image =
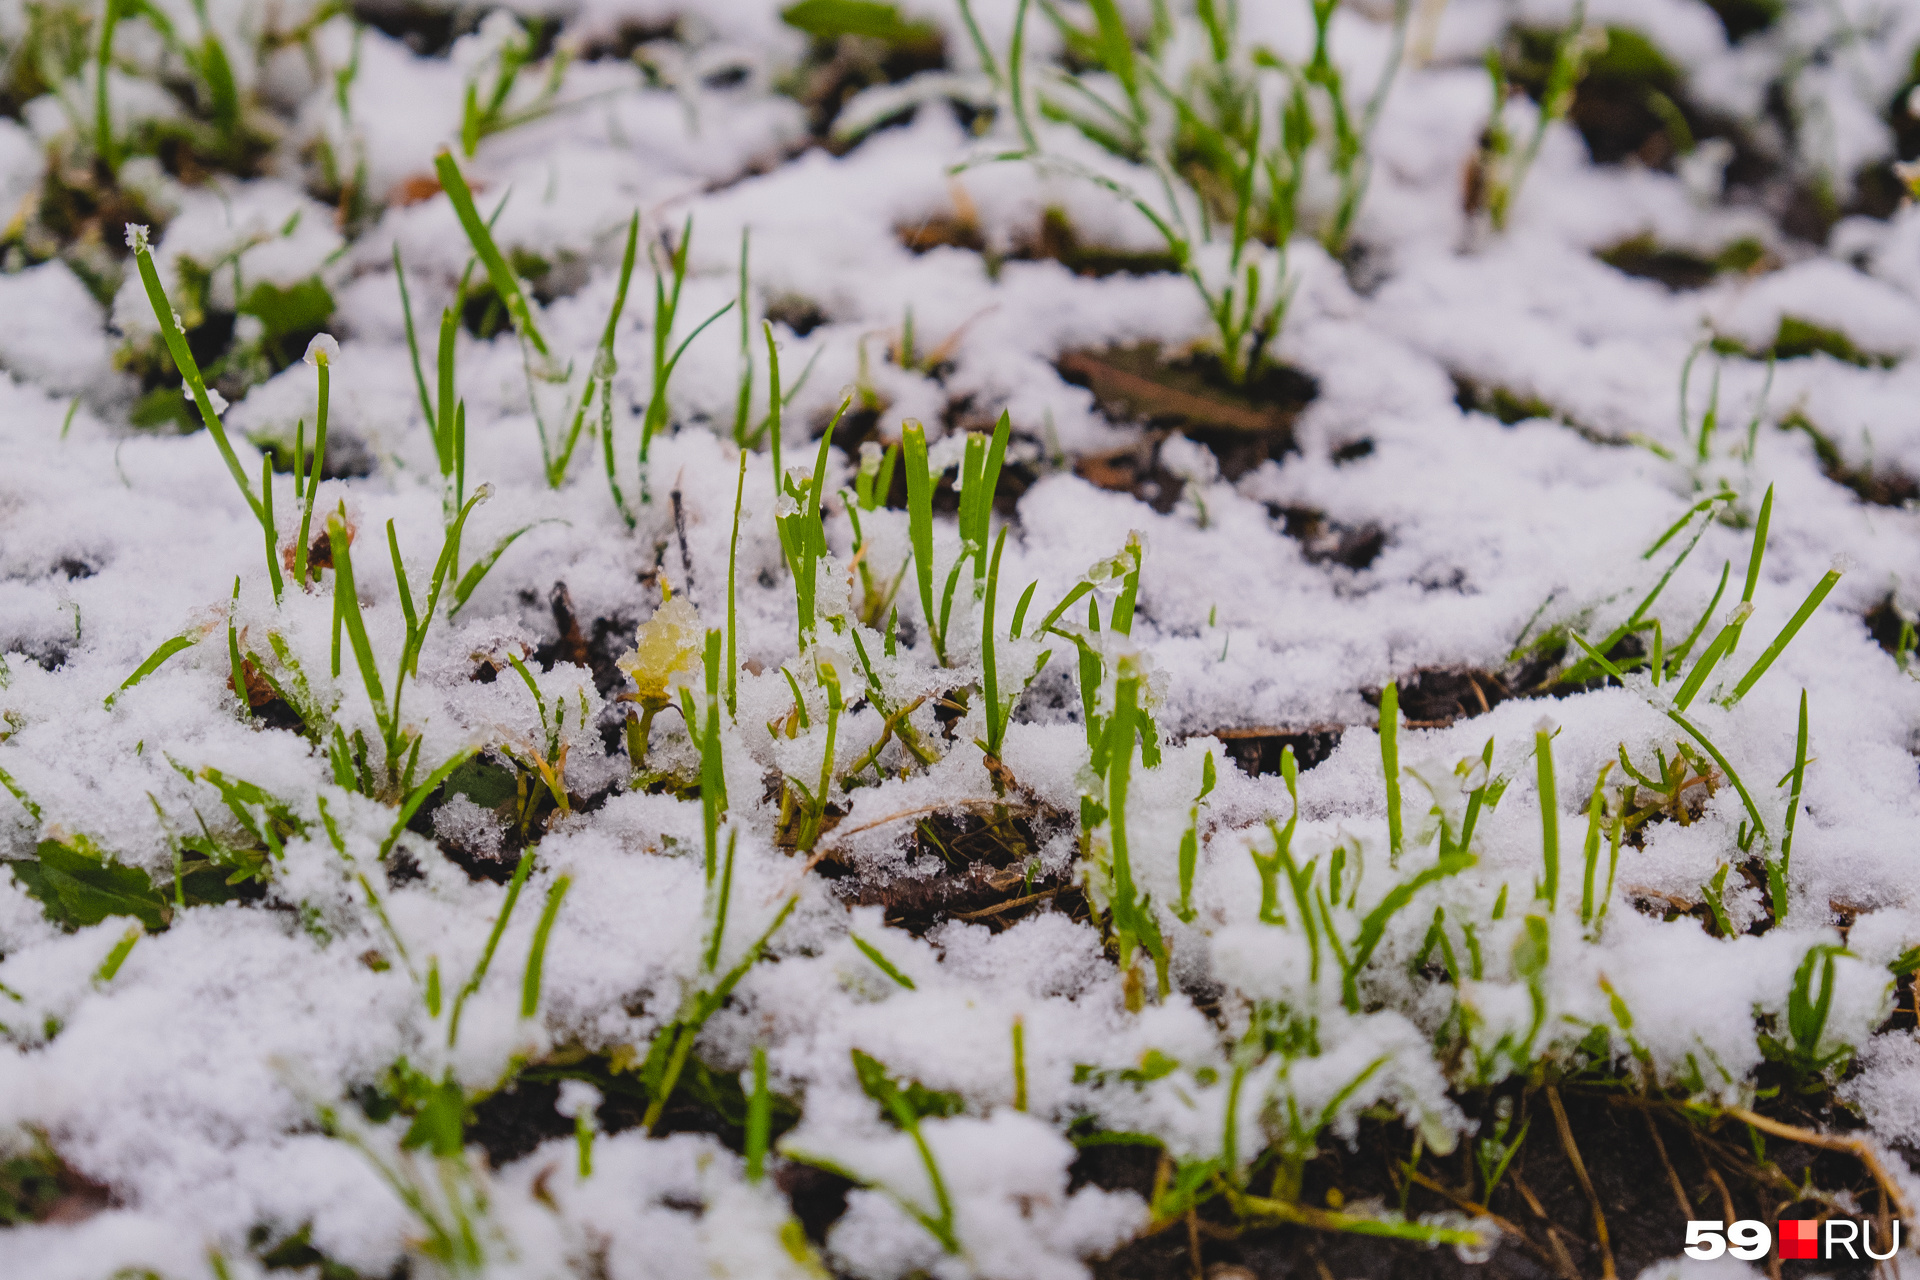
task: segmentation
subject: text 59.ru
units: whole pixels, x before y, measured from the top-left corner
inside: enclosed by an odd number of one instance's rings
[[[1900,1250],[1901,1224],[1896,1219],[1878,1241],[1887,1246],[1884,1252],[1875,1252],[1875,1223],[1836,1218],[1824,1220],[1779,1219],[1779,1257],[1784,1260],[1891,1259]],[[1740,1220],[1729,1225],[1720,1220],[1694,1220],[1687,1223],[1684,1253],[1691,1258],[1708,1261],[1726,1254],[1744,1261],[1766,1257],[1773,1247],[1773,1235],[1766,1223],[1756,1220]]]

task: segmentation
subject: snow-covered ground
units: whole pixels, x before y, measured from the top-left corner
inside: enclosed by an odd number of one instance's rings
[[[291,1235],[359,1275],[679,1276],[1073,1277],[1183,1205],[1073,1179],[1077,1138],[1146,1134],[1205,1186],[1265,1195],[1272,1168],[1390,1115],[1434,1153],[1476,1140],[1466,1093],[1613,1069],[1650,1094],[1749,1109],[1772,1070],[1852,1109],[1907,1202],[1919,1204],[1920,1048],[1894,1024],[1894,967],[1920,940],[1920,686],[1890,648],[1919,605],[1920,304],[1920,209],[1841,217],[1821,244],[1787,234],[1777,196],[1794,184],[1856,208],[1856,175],[1897,154],[1889,104],[1914,75],[1920,8],[1898,0],[1807,0],[1737,44],[1700,0],[1591,0],[1588,21],[1643,32],[1683,74],[1692,105],[1740,123],[1778,171],[1766,190],[1726,187],[1713,138],[1669,166],[1593,163],[1578,131],[1554,122],[1501,230],[1462,203],[1491,103],[1482,55],[1510,26],[1565,27],[1567,0],[1417,0],[1344,260],[1307,235],[1252,255],[1292,292],[1273,355],[1317,384],[1285,454],[1226,480],[1209,450],[1177,435],[1156,445],[1167,502],[1091,484],[1076,463],[1154,439],[1060,374],[1067,353],[1210,341],[1201,294],[1177,273],[1085,275],[1021,249],[1056,209],[1086,245],[1159,251],[1152,224],[1087,173],[1149,185],[1071,129],[1036,116],[1045,163],[992,158],[1022,145],[1012,112],[950,0],[899,6],[941,35],[947,69],[854,100],[842,124],[920,93],[911,117],[832,148],[807,145],[808,40],[767,0],[516,0],[433,54],[314,1],[208,0],[248,109],[271,119],[259,177],[183,179],[149,156],[123,156],[118,181],[155,220],[152,260],[178,311],[196,270],[239,345],[276,340],[245,299],[318,279],[330,297],[329,456],[309,535],[348,538],[365,639],[342,625],[338,564],[294,580],[303,497],[273,474],[280,599],[255,514],[261,445],[312,441],[321,369],[283,353],[223,413],[247,497],[209,432],[130,426],[161,332],[133,259],[97,245],[52,257],[22,232],[94,126],[93,62],[0,120],[0,569],[0,1091],[0,1155],[62,1161],[72,1182],[51,1219],[0,1227],[0,1275],[257,1276]],[[914,564],[909,514],[855,496],[876,451],[829,450],[811,631],[795,607],[807,516],[766,449],[735,444],[768,416],[767,317],[787,392],[779,466],[808,480],[820,432],[850,394],[883,446],[922,421],[936,472],[1005,411],[1023,494],[991,515],[997,588],[983,597],[954,519],[935,517],[930,565]],[[1429,671],[1506,674],[1542,635],[1608,637],[1692,545],[1649,609],[1666,655],[1702,623],[1685,666],[1399,727],[1397,793],[1383,770],[1377,691]],[[442,310],[488,277],[434,168],[449,145],[499,246],[534,283],[543,357],[512,331],[450,330],[471,510],[444,593],[433,583],[449,514],[435,434]],[[538,65],[467,157],[461,104],[492,89],[516,11],[553,18],[573,59],[550,99]],[[1022,825],[993,889],[952,911],[900,908],[986,846],[935,854],[921,823]],[[120,130],[185,109],[144,70],[181,65],[148,18],[125,17],[108,88]],[[1677,292],[1596,256],[1640,237],[1706,259],[1753,240],[1758,264]],[[1242,771],[1214,731],[1345,729],[1298,781]],[[569,1077],[532,1150],[493,1168],[471,1136],[518,1078],[527,1096]],[[1391,55],[1394,4],[1348,2],[1330,38],[1359,102]],[[670,250],[692,231],[668,353],[731,301],[686,348],[641,464]],[[1314,43],[1308,0],[1243,2],[1241,38],[1304,66]],[[809,1244],[788,1194],[808,1162],[860,1183],[822,1241]],[[760,1050],[779,1133],[765,1178],[739,1153]],[[1691,780],[1668,811],[1628,829],[1623,782],[1674,767]],[[1379,536],[1355,565],[1309,551],[1299,514]],[[654,1137],[639,1120],[669,1069],[684,1114],[732,1118]],[[1844,572],[1751,690],[1735,687],[1834,568]],[[981,37],[1005,71],[1019,4],[974,0]],[[1036,80],[1062,43],[1036,7],[1023,34]],[[640,786],[622,724],[659,694]],[[1734,616],[1733,650],[1693,691],[1681,681]],[[999,742],[985,687],[1007,698],[1050,651]],[[1827,333],[1810,355],[1753,356],[1793,326]],[[919,580],[955,594],[937,657]],[[29,9],[0,4],[7,57],[32,47]],[[634,213],[639,265],[601,357]],[[1322,215],[1336,196],[1325,166],[1309,171],[1301,208]],[[980,247],[906,245],[933,227],[962,226]],[[571,462],[548,462],[597,377]],[[1503,117],[1524,148],[1536,111],[1516,96]],[[439,601],[401,686],[413,615]],[[1498,1236],[1459,1211],[1427,1228]],[[161,3],[182,32],[202,32],[194,5]],[[1121,731],[1090,749],[1084,706]],[[121,689],[170,637],[193,641]],[[1053,632],[1034,623],[1088,580]]]

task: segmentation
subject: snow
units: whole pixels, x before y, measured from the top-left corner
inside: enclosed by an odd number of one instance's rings
[[[336,304],[324,333],[233,393],[209,392],[257,494],[261,445],[312,441],[323,352],[333,453],[358,473],[319,481],[309,542],[342,510],[380,693],[336,634],[335,569],[312,590],[291,580],[302,507],[291,476],[272,476],[275,546],[286,551],[276,600],[251,506],[207,433],[131,425],[160,326],[129,258],[106,280],[16,242],[60,149],[87,143],[93,65],[0,121],[0,1155],[44,1138],[112,1198],[86,1219],[0,1228],[0,1274],[264,1275],[249,1248],[304,1230],[326,1256],[366,1274],[460,1272],[434,1251],[434,1224],[470,1215],[481,1260],[466,1270],[508,1277],[811,1275],[815,1265],[779,1180],[712,1133],[599,1132],[613,1089],[560,1084],[555,1135],[501,1166],[403,1144],[409,1117],[369,1118],[398,1063],[473,1098],[589,1059],[637,1069],[737,964],[737,985],[692,1040],[700,1068],[751,1089],[755,1050],[797,1113],[774,1168],[824,1162],[859,1182],[818,1255],[841,1274],[1075,1280],[1153,1219],[1134,1192],[1073,1185],[1074,1126],[1141,1135],[1234,1176],[1313,1116],[1313,1147],[1385,1115],[1444,1154],[1474,1133],[1461,1093],[1543,1062],[1579,1064],[1590,1033],[1660,1085],[1704,1105],[1746,1106],[1793,1017],[1796,975],[1831,960],[1831,1004],[1811,1055],[1858,1054],[1837,1095],[1887,1149],[1920,1145],[1920,1048],[1893,1011],[1891,964],[1919,944],[1920,684],[1866,634],[1870,609],[1920,610],[1920,511],[1868,502],[1825,473],[1920,476],[1920,215],[1850,216],[1820,245],[1793,236],[1704,149],[1675,172],[1591,162],[1578,133],[1549,128],[1509,228],[1497,233],[1461,208],[1462,175],[1489,121],[1482,53],[1511,22],[1564,23],[1571,0],[1419,6],[1410,55],[1381,111],[1355,236],[1364,254],[1342,262],[1306,236],[1257,254],[1293,290],[1275,356],[1311,377],[1295,450],[1228,479],[1209,449],[1180,435],[1158,442],[1158,465],[1184,487],[1165,512],[1077,475],[1072,461],[1143,442],[1139,424],[1115,421],[1055,363],[1072,350],[1156,342],[1171,352],[1204,345],[1212,323],[1193,284],[1174,274],[1076,276],[1059,262],[1014,257],[1052,208],[1090,245],[1151,252],[1150,221],[1070,168],[989,159],[1017,142],[1008,114],[969,124],[948,99],[992,100],[957,7],[917,0],[900,11],[943,32],[949,66],[905,85],[870,88],[847,109],[880,119],[904,100],[921,105],[839,153],[810,144],[805,111],[788,90],[808,43],[769,0],[497,7],[437,54],[335,13],[288,45],[320,6],[217,1],[207,16],[275,124],[253,176],[189,181],[129,157],[120,181],[151,212],[153,261],[175,304],[203,278],[207,308],[319,280]],[[1694,520],[1701,537],[1657,607],[1671,648],[1731,568],[1701,646],[1744,588],[1754,521],[1773,495],[1751,621],[1686,718],[1725,755],[1681,821],[1662,817],[1618,849],[1583,904],[1589,797],[1692,739],[1668,714],[1672,683],[1642,677],[1442,724],[1401,725],[1404,847],[1390,832],[1375,696],[1387,681],[1427,669],[1497,671],[1550,627],[1597,639],[1625,621],[1693,534],[1646,554],[1693,504],[1726,490],[1721,519]],[[765,446],[746,453],[732,435],[742,367],[751,430],[767,412],[762,320],[778,301],[811,303],[825,319],[803,335],[777,318],[784,467],[810,472],[817,434],[847,397],[891,440],[925,422],[933,468],[961,463],[964,428],[1010,418],[1009,460],[1032,479],[1006,529],[994,621],[1000,691],[1015,712],[992,772],[982,766],[982,601],[942,515],[932,531],[935,597],[958,572],[948,664],[935,663],[905,512],[856,509],[857,453],[832,449],[821,624],[804,653],[777,517],[793,517]],[[1635,28],[1654,41],[1697,100],[1751,124],[1799,179],[1823,176],[1844,205],[1862,167],[1892,157],[1886,104],[1907,83],[1920,11],[1887,0],[1791,3],[1778,27],[1735,44],[1695,0],[1596,0],[1589,22]],[[1121,587],[1110,565],[1133,534],[1144,555],[1131,636],[1080,634],[1107,661],[1093,706],[1114,711],[1114,668],[1142,668],[1160,761],[1134,760],[1125,819],[1137,886],[1171,949],[1171,991],[1099,926],[1055,908],[916,926],[852,891],[909,892],[953,869],[911,848],[923,819],[1013,811],[1034,830],[1011,884],[1115,901],[1083,862],[1082,799],[1107,802],[1081,720],[1080,650],[1031,623],[1083,579],[1110,624]],[[181,850],[254,846],[213,776],[245,780],[285,806],[287,827],[244,900],[172,909],[112,973],[101,966],[128,935],[128,918],[62,928],[28,894],[19,868],[64,841],[150,875],[171,904]],[[433,169],[451,146],[494,238],[526,275],[553,376],[509,331],[454,329],[452,395],[464,406],[466,525],[459,566],[402,681],[410,611],[426,607],[450,509],[429,418],[440,409],[435,353],[472,250]],[[525,116],[468,154],[460,138],[468,84],[491,85],[516,14],[549,14],[579,57],[548,99],[527,71],[507,101]],[[532,823],[469,791],[411,823],[382,746],[388,707],[417,735],[418,781],[462,751],[519,805],[568,796]],[[368,788],[333,739],[243,715],[229,644],[292,679],[324,722],[370,745]],[[674,372],[665,427],[635,465],[654,381],[657,268],[690,226],[688,274],[667,352],[731,301]],[[1770,256],[1697,290],[1629,277],[1596,253],[1645,235],[1707,258],[1751,238]],[[186,109],[156,78],[172,54],[128,18],[109,83],[114,123],[168,122]],[[1343,727],[1331,756],[1299,776],[1297,807],[1281,777],[1246,776],[1215,731]],[[706,628],[732,628],[717,739],[727,800],[713,849],[699,798]],[[1388,56],[1390,7],[1354,3],[1339,14],[1332,42],[1344,75],[1369,86]],[[1321,564],[1285,529],[1288,509],[1383,537],[1371,563]],[[1784,319],[1842,332],[1866,364],[1717,354],[1771,344]],[[1838,560],[1841,581],[1749,695],[1721,699]],[[1296,816],[1290,855],[1327,894],[1311,937],[1287,875],[1264,907],[1261,862]],[[903,1129],[855,1067],[952,1095],[959,1109]],[[1246,6],[1247,38],[1304,59],[1313,44],[1306,4]],[[1048,153],[1143,191],[1151,180],[1066,128],[1042,126]],[[1785,919],[1746,881],[1794,823]],[[551,484],[544,440],[598,387],[572,466]],[[1475,786],[1509,780],[1480,817],[1470,866],[1443,858]],[[782,777],[837,819],[809,851],[782,810]],[[985,248],[910,252],[900,231],[972,220]],[[1464,383],[1546,407],[1512,425],[1462,407]],[[633,789],[623,725],[656,711],[645,762],[656,784]],[[360,214],[319,176],[321,148],[357,172]],[[1538,890],[1544,808],[1558,821],[1557,895]],[[639,267],[609,327],[629,219],[639,215]],[[1013,0],[975,0],[981,30],[1004,51]],[[1554,795],[1536,790],[1536,727],[1551,721]],[[1804,791],[1788,804],[1803,693],[1809,710]],[[888,607],[863,616],[864,570],[885,588],[906,568]],[[1773,83],[1803,108],[1797,134],[1768,114]],[[1732,1264],[1660,1263],[1647,1276],[1733,1275]],[[1382,910],[1369,962],[1351,984],[1341,968]],[[1036,582],[1027,635],[1006,634],[1019,591]],[[652,29],[636,61],[587,54]],[[582,1176],[571,1118],[590,1119],[592,1174]],[[1739,936],[1702,926],[1706,884]],[[1051,25],[1030,20],[1031,59],[1057,51]],[[166,641],[195,643],[120,687]],[[1178,849],[1196,833],[1189,916]],[[1316,172],[1305,207],[1330,206],[1331,176]],[[1516,136],[1530,136],[1533,106],[1508,104]]]

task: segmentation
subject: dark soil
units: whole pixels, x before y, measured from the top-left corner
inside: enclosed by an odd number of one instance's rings
[[[1535,419],[1567,421],[1566,416],[1558,409],[1528,392],[1518,391],[1506,387],[1485,385],[1456,372],[1452,377],[1455,385],[1455,403],[1464,412],[1478,412],[1494,418],[1508,426]]]
[[[1136,422],[1158,431],[1178,431],[1208,448],[1218,457],[1222,477],[1234,481],[1270,459],[1277,460],[1296,450],[1292,424],[1319,391],[1312,377],[1290,366],[1272,365],[1243,387],[1228,381],[1216,357],[1202,353],[1169,360],[1156,344],[1141,344],[1094,351],[1067,352],[1056,364],[1064,380],[1091,389],[1102,412],[1118,421]],[[1086,471],[1083,458],[1082,473],[1098,484],[1100,473]]]
[[[765,314],[767,321],[787,326],[796,337],[805,337],[822,325],[829,322],[829,317],[818,302],[795,294],[783,294],[772,299],[767,303]]]
[[[1899,507],[1920,499],[1920,481],[1896,466],[1884,465],[1855,466],[1848,462],[1833,439],[1825,433],[1801,411],[1795,410],[1780,422],[1783,429],[1800,431],[1808,436],[1823,472],[1830,480],[1851,490],[1863,501],[1875,505]]]
[[[1723,272],[1754,274],[1772,268],[1777,263],[1757,241],[1745,239],[1730,244],[1712,257],[1660,244],[1651,234],[1642,234],[1597,252],[1597,258],[1627,275],[1656,280],[1676,292],[1703,288]]]
[[[573,1121],[554,1110],[559,1096],[559,1080],[521,1080],[476,1104],[466,1130],[467,1141],[479,1143],[486,1151],[490,1165],[496,1169],[530,1153],[543,1142],[573,1133]]]
[[[1293,750],[1297,769],[1302,772],[1312,769],[1332,755],[1345,731],[1345,726],[1328,724],[1311,726],[1298,730],[1264,727],[1215,729],[1210,734],[1223,742],[1228,758],[1249,776],[1280,775],[1283,752],[1290,746]]]
[[[466,1141],[483,1145],[494,1168],[525,1156],[545,1141],[574,1134],[574,1122],[556,1111],[561,1081],[575,1078],[593,1084],[604,1097],[595,1114],[602,1133],[617,1134],[640,1126],[651,1101],[636,1070],[617,1070],[605,1054],[587,1054],[577,1049],[559,1051],[550,1062],[528,1068],[507,1088],[474,1105],[466,1129]],[[689,1131],[710,1134],[736,1153],[745,1151],[746,1098],[734,1073],[711,1071],[697,1059],[690,1059],[654,1129],[656,1136]],[[777,1093],[773,1098],[771,1134],[776,1138],[798,1121],[798,1107]]]
[[[1101,277],[1117,274],[1143,275],[1179,271],[1179,261],[1169,252],[1123,250],[1083,241],[1062,209],[1047,208],[1036,230],[1019,240],[1012,258],[1026,260],[1055,260],[1080,276]]]
[[[1783,0],[1705,0],[1706,5],[1720,18],[1729,41],[1736,42],[1750,35],[1770,28],[1785,9]]]
[[[882,905],[888,924],[919,936],[950,918],[976,920],[998,930],[1037,910],[1057,909],[1084,915],[1084,898],[1072,884],[1071,872],[1055,873],[1035,870],[1038,849],[1045,839],[1038,829],[1054,824],[1058,815],[1010,816],[1002,822],[971,813],[930,815],[918,823],[905,841],[910,866],[930,868],[932,874],[904,876],[876,883],[854,875],[832,862],[823,862],[819,870],[832,881],[838,897],[853,905]],[[1010,795],[1010,808],[1019,807]]]
[[[848,1193],[858,1185],[838,1175],[806,1165],[784,1162],[773,1170],[775,1185],[788,1197],[794,1216],[800,1223],[808,1239],[816,1245],[824,1244],[828,1229],[846,1212]]]
[[[619,658],[632,648],[637,624],[623,616],[598,617],[583,625],[564,582],[554,582],[548,601],[555,626],[556,638],[535,648],[534,659],[545,669],[560,661],[590,669],[595,687],[603,697],[609,697],[625,687],[629,681],[617,664]]]
[[[351,8],[356,19],[403,43],[417,56],[444,56],[458,37],[475,29],[485,12],[483,8],[459,6],[444,7],[416,0],[355,0]]]
[[[1486,1264],[1468,1264],[1454,1250],[1295,1226],[1241,1227],[1216,1199],[1193,1217],[1127,1245],[1094,1268],[1101,1280],[1186,1280],[1194,1275],[1235,1276],[1234,1267],[1261,1280],[1342,1276],[1527,1280],[1600,1276],[1605,1263],[1596,1222],[1595,1199],[1604,1218],[1614,1274],[1629,1276],[1678,1253],[1689,1218],[1758,1219],[1773,1225],[1780,1216],[1818,1217],[1816,1206],[1798,1201],[1802,1178],[1825,1190],[1852,1190],[1871,1213],[1878,1201],[1866,1172],[1849,1157],[1770,1139],[1767,1166],[1756,1163],[1743,1126],[1728,1121],[1705,1131],[1685,1120],[1677,1108],[1618,1093],[1563,1088],[1567,1130],[1595,1195],[1588,1198],[1544,1091],[1515,1095],[1514,1131],[1527,1124],[1525,1139],[1487,1206],[1506,1227],[1499,1245]],[[1412,1138],[1398,1122],[1365,1121],[1352,1150],[1330,1140],[1307,1168],[1301,1204],[1330,1207],[1370,1202],[1403,1209],[1411,1217],[1476,1207],[1482,1190],[1468,1141],[1447,1158],[1422,1157],[1416,1170],[1424,1184],[1407,1178]],[[1075,1181],[1150,1194],[1159,1155],[1151,1147],[1085,1147],[1074,1169]],[[1843,1261],[1819,1265],[1785,1262],[1777,1274],[1793,1280],[1815,1273],[1865,1278],[1872,1267]],[[1471,1115],[1490,1112],[1493,1098],[1481,1094],[1460,1100]]]
[[[1890,655],[1898,655],[1903,637],[1908,634],[1906,629],[1913,625],[1913,619],[1899,608],[1893,595],[1889,593],[1886,597],[1863,617],[1869,633],[1877,644]]]
[[[1387,544],[1387,532],[1373,521],[1352,525],[1328,518],[1325,512],[1305,506],[1270,507],[1269,514],[1281,522],[1285,534],[1300,544],[1303,557],[1311,564],[1337,566],[1359,571],[1371,566]]]
[[[111,1206],[110,1189],[71,1168],[37,1133],[29,1150],[0,1159],[0,1230],[28,1223],[78,1223]]]
[[[946,64],[945,48],[936,29],[929,26],[892,43],[859,35],[842,35],[832,39],[815,39],[807,63],[796,77],[795,95],[806,110],[811,133],[833,150],[841,153],[848,148],[828,141],[839,112],[851,98],[867,87],[899,82],[921,72],[942,69]],[[895,123],[904,123],[912,117],[909,110]]]
[[[1444,728],[1457,720],[1484,714],[1502,702],[1516,696],[1502,675],[1488,671],[1456,667],[1419,669],[1401,676],[1396,680],[1401,720],[1410,728]],[[1379,706],[1381,689],[1365,689],[1361,694],[1370,706]]]

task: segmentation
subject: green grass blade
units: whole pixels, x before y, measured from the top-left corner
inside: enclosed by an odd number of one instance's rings
[[[850,936],[857,949],[883,973],[901,987],[913,991],[917,987],[912,979],[903,973],[874,946],[855,933]]]
[[[383,737],[390,736],[386,699],[362,615],[350,559],[349,538],[345,524],[345,511],[343,503],[340,512],[328,517],[327,530],[333,553],[335,580],[335,597],[338,614],[344,625]]]
[[[120,694],[140,683],[173,656],[196,643],[199,637],[192,633],[183,633],[167,640],[145,659],[114,693],[108,695],[103,704],[107,709],[111,707]]]
[[[544,908],[533,938],[523,980],[521,1015],[523,1019],[533,1018],[538,1009],[541,991],[544,956],[551,930],[561,905],[571,885],[571,878],[562,874],[550,887]]]
[[[1540,895],[1551,912],[1556,906],[1559,874],[1558,809],[1557,791],[1551,745],[1553,733],[1547,729],[1537,729],[1536,734],[1537,789],[1541,808],[1543,879]]]
[[[1792,641],[1804,624],[1832,590],[1842,576],[1840,569],[1832,569],[1821,580],[1769,646],[1739,681],[1727,702],[1728,706],[1736,705],[1764,674],[1778,656]]]
[[[443,188],[447,193],[464,230],[486,269],[495,289],[521,333],[544,358],[549,355],[548,347],[535,322],[529,305],[511,268],[502,255],[474,205],[472,194],[450,152],[443,149],[435,156],[435,167]]]
[[[771,1129],[771,1095],[769,1090],[765,1047],[755,1045],[752,1058],[752,1088],[748,1101],[745,1147],[746,1179],[751,1184],[757,1184],[764,1179],[765,1162],[770,1143]]]
[[[448,1042],[449,1048],[456,1043],[461,1015],[466,998],[478,991],[483,982],[498,944],[511,917],[534,862],[536,850],[530,846],[521,856],[509,884],[506,899],[493,925],[486,943],[467,982],[456,997],[451,1013]]]
[[[218,415],[213,409],[202,373],[179,326],[153,262],[145,228],[129,225],[128,233],[143,286],[159,323],[166,346],[193,400],[229,471],[257,520],[264,520],[263,509],[241,465]]]
[[[1379,730],[1389,836],[1390,861],[1397,861],[1403,842],[1402,809],[1398,746],[1399,712],[1397,682],[1390,681],[1381,690]]]
[[[500,557],[517,539],[536,525],[530,524],[510,532],[497,543],[487,555],[467,569],[455,587],[453,604],[450,614],[457,613],[464,605]]]
[[[424,376],[408,289],[406,284],[398,240],[393,244],[393,260],[397,284],[402,304],[405,333],[418,396],[426,423],[437,444],[439,440],[437,421]]]

